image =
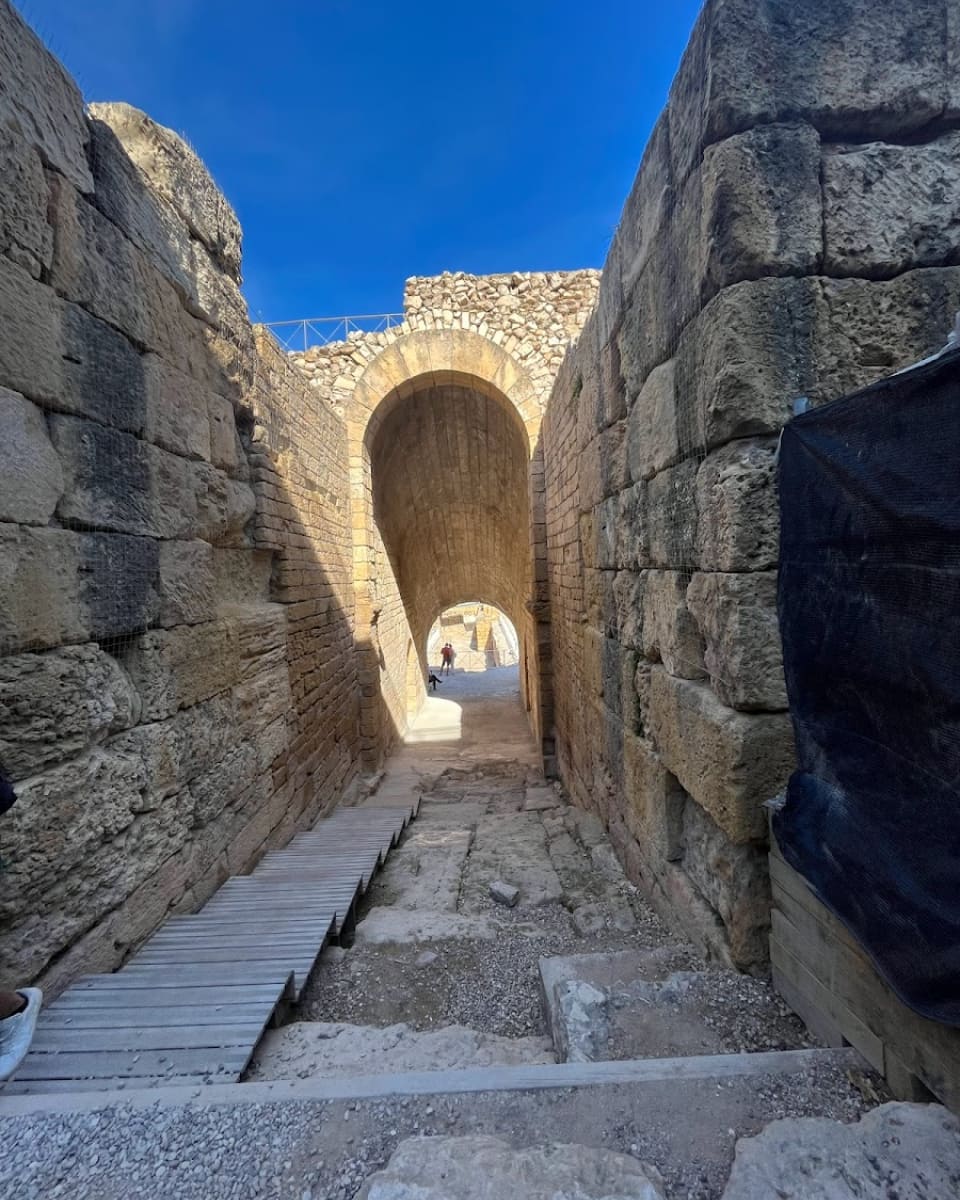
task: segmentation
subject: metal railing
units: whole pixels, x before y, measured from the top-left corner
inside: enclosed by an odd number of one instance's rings
[[[264,324],[283,349],[290,351],[305,351],[314,346],[323,346],[337,342],[346,341],[351,333],[380,333],[399,324],[405,319],[402,313],[368,314],[352,316],[314,318],[277,322],[269,322]]]

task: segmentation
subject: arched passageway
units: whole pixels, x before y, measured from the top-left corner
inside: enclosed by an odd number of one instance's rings
[[[494,605],[475,602],[460,604],[444,610],[437,618],[431,627],[426,646],[428,661],[432,668],[442,664],[442,646],[449,645],[453,653],[454,669],[470,673],[481,672],[500,667],[515,667],[519,660],[519,642],[514,625],[507,615]]]

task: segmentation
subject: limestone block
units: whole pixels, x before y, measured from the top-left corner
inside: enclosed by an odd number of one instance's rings
[[[643,653],[648,659],[659,660],[671,674],[684,678],[699,679],[705,676],[703,638],[695,620],[688,609],[686,596],[689,577],[683,573],[673,571],[649,570],[644,573]]]
[[[161,542],[159,550],[159,587],[161,599],[160,624],[165,627],[209,621],[215,614],[216,602],[214,555],[213,549],[207,542],[200,540],[173,540]]]
[[[615,495],[596,506],[593,512],[593,522],[595,533],[594,565],[600,569],[611,570],[616,568],[618,559],[619,497]]]
[[[960,251],[960,200],[957,193],[960,180],[960,133],[952,132],[934,141],[916,146],[892,146],[881,143],[832,147],[823,156],[825,271],[831,275],[887,277],[916,267],[935,266],[955,261]]]
[[[648,485],[642,481],[622,490],[617,501],[615,567],[633,570],[650,562],[651,516],[648,509],[649,501]]]
[[[705,684],[679,679],[658,667],[652,671],[649,728],[662,760],[686,791],[706,810],[734,844],[765,840],[766,828],[762,804],[780,792],[794,763],[792,728],[787,714],[742,714],[723,705]]]
[[[722,1200],[762,1200],[773,1195],[786,1200],[886,1200],[893,1188],[903,1196],[946,1197],[954,1193],[960,1173],[960,1120],[939,1104],[888,1103],[867,1113],[854,1125],[821,1118],[792,1118],[773,1121],[756,1136],[737,1141],[736,1156]]]
[[[624,822],[631,835],[641,846],[646,860],[656,870],[657,864],[678,860],[683,855],[683,811],[687,796],[677,781],[666,769],[649,740],[641,735],[628,732],[624,738]]]
[[[0,255],[0,386],[7,386],[37,401],[48,401],[57,399],[60,391],[61,369],[53,349],[60,345],[60,302],[52,289],[36,282],[26,270]]]
[[[197,288],[192,276],[193,256],[190,232],[185,222],[166,200],[149,186],[110,126],[95,117],[89,123],[91,142],[91,157],[95,186],[94,201],[98,209],[150,258],[186,301],[197,304]]]
[[[816,339],[817,397],[826,400],[837,398],[865,386],[942,348],[960,307],[960,267],[914,270],[893,280],[881,282],[852,279],[819,281],[815,333]]]
[[[649,480],[661,471],[679,461],[683,454],[677,417],[677,399],[675,389],[675,362],[671,359],[653,370],[647,378],[629,411],[628,458],[630,476],[634,481]]]
[[[36,148],[26,142],[18,128],[0,119],[0,176],[4,181],[3,191],[0,195],[0,253],[11,259],[36,279],[49,267],[53,248],[53,231],[47,220],[48,186],[41,158]]]
[[[199,828],[214,820],[226,807],[240,804],[258,777],[256,748],[249,740],[235,747],[211,770],[193,779],[190,784],[190,793],[193,800],[193,825]]]
[[[698,513],[698,561],[706,569],[721,571],[743,571],[762,570],[776,566],[779,558],[779,515],[776,472],[777,439],[740,439],[711,453],[700,466],[696,481],[696,497]]]
[[[61,304],[59,311],[59,327],[60,378],[57,384],[56,407],[67,412],[92,418],[106,425],[139,435],[144,430],[147,408],[147,381],[142,357],[126,338],[104,321],[97,319],[75,304]]]
[[[732,844],[715,822],[697,803],[688,799],[682,810],[683,869],[697,889],[723,922],[731,957],[741,970],[764,968],[768,962],[771,897],[766,848]]]
[[[732,283],[774,275],[799,275],[815,273],[823,245],[823,221],[820,180],[820,138],[815,129],[805,124],[763,126],[729,138],[706,149],[703,162],[703,197],[702,234],[707,249],[702,293],[705,300]]]
[[[150,447],[126,433],[93,422],[54,413],[50,419],[51,437],[64,468],[64,491],[57,510],[59,519],[116,531],[155,536],[162,532],[175,537],[175,530],[161,530],[158,525],[151,486]]]
[[[0,474],[0,521],[44,525],[49,522],[63,491],[64,482],[60,461],[50,442],[43,414],[37,407],[15,392],[0,387],[0,424],[4,438],[4,466]]]
[[[645,1166],[632,1157],[578,1145],[553,1144],[549,1146],[517,1149],[504,1141],[487,1135],[453,1138],[429,1137],[408,1139],[400,1144],[385,1168],[368,1178],[355,1200],[445,1200],[454,1196],[461,1200],[493,1200],[517,1194],[518,1183],[526,1200],[558,1200],[562,1197],[575,1197],[579,1200],[665,1200],[662,1178],[654,1168]]]
[[[788,708],[777,612],[777,581],[775,572],[694,574],[687,592],[687,602],[706,643],[705,662],[713,689],[724,704],[741,711],[779,711]]]
[[[273,556],[271,552],[221,547],[214,547],[215,594],[220,605],[259,604],[269,599]]]
[[[665,111],[658,120],[650,136],[638,172],[626,201],[615,236],[620,260],[622,296],[629,294],[650,258],[657,237],[665,223],[672,198],[672,173],[670,155],[670,131],[669,114]],[[606,266],[601,281],[602,295],[607,271]]]
[[[0,88],[0,125],[19,127],[27,141],[39,151],[45,161],[68,178],[80,191],[93,192],[93,182],[88,166],[86,148],[88,137],[82,98],[78,88],[60,64],[48,51],[11,5],[4,0],[0,7],[0,59],[4,64],[3,82]]]
[[[208,410],[208,418],[210,453],[210,461],[216,466],[232,474],[236,472],[245,460],[244,452],[238,435],[233,405],[224,397],[214,394],[209,397]]]
[[[158,593],[158,543],[152,539],[99,532],[78,535],[77,564],[80,583],[80,593],[91,637],[102,640],[141,631],[154,622],[159,612],[160,600]]]
[[[23,647],[43,647],[86,640],[89,634],[78,571],[78,536],[70,531],[50,528],[26,528],[4,523],[0,528],[0,648],[9,651]]]
[[[224,473],[204,464],[199,464],[191,473],[197,497],[197,515],[195,529],[197,535],[218,545],[240,547],[248,544],[247,527],[255,514],[257,506],[256,496],[252,487],[246,482],[229,478]]]
[[[180,745],[176,720],[161,720],[139,725],[113,737],[106,745],[109,751],[138,758],[143,765],[144,786],[135,812],[153,811],[167,798],[181,789],[184,781],[181,771]],[[203,706],[198,705],[180,716],[194,713]]]
[[[90,105],[91,115],[111,128],[150,187],[172,205],[191,230],[228,274],[240,281],[241,229],[235,214],[213,181],[207,169],[193,150],[172,131],[156,124],[144,113],[124,103],[103,103]]]
[[[228,341],[237,342],[250,337],[250,326],[246,302],[235,280],[226,274],[211,258],[205,247],[195,242],[192,247],[191,278],[196,294],[196,304],[188,303],[188,309],[212,328],[225,334]]]
[[[82,753],[115,731],[134,725],[139,713],[139,697],[120,665],[95,645],[68,646],[52,652],[12,655],[0,659],[0,759],[14,779],[20,779]]]
[[[613,618],[609,632],[627,649],[642,649],[644,605],[644,591],[647,573],[642,571],[624,570],[616,573],[610,591],[613,604]]]
[[[623,649],[617,641],[611,638],[604,638],[602,644],[602,659],[601,664],[603,700],[607,708],[629,729],[635,728],[638,721],[638,709],[634,681],[637,662],[636,651]]]
[[[791,4],[781,0],[758,7],[753,0],[734,0],[709,9],[699,23],[709,30],[709,68],[706,101],[703,107],[706,143],[712,143],[742,129],[787,118],[806,120],[826,134],[841,136],[852,127],[862,136],[897,137],[911,133],[941,118],[947,99],[946,66],[943,45],[947,5],[941,0],[923,0],[885,10],[881,20],[871,0],[851,0],[844,4]]]
[[[210,461],[212,453],[212,430],[209,406],[216,401],[229,406],[229,401],[211,396],[200,383],[172,366],[159,356],[148,353],[142,360],[145,388],[144,437],[162,448],[184,457]]]
[[[143,719],[147,721],[161,719],[235,686],[241,676],[236,622],[224,619],[205,624],[149,632],[139,637],[126,658],[127,669],[143,699]]]
[[[659,473],[647,486],[647,515],[649,543],[649,561],[656,566],[679,568],[689,568],[695,563],[698,519],[695,498],[696,460],[688,459]]]
[[[677,390],[695,410],[696,443],[707,450],[733,439],[778,431],[790,417],[795,397],[816,395],[816,377],[813,359],[817,316],[818,286],[815,280],[788,278],[739,283],[717,294],[681,336],[677,358]]]
[[[27,779],[18,788],[18,801],[5,817],[5,855],[8,871],[7,886],[25,902],[49,889],[52,868],[60,878],[69,879],[71,873],[131,824],[144,782],[142,763],[137,759],[96,748],[77,759]],[[81,911],[77,916],[88,927],[93,914]]]

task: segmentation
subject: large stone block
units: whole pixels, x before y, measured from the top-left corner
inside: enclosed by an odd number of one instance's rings
[[[782,790],[794,762],[792,727],[787,714],[741,714],[722,704],[705,684],[678,679],[659,666],[652,671],[649,729],[665,766],[673,773],[688,793],[705,809],[733,843],[762,842],[767,834],[762,804]]]
[[[670,673],[685,678],[696,679],[704,677],[704,642],[696,622],[688,609],[686,598],[688,575],[673,571],[649,570],[644,573],[643,653],[649,659],[661,661]]]
[[[683,404],[691,408],[693,436],[698,448],[709,450],[734,438],[777,432],[791,416],[794,398],[816,394],[814,359],[819,290],[816,280],[785,278],[745,282],[723,289],[683,333],[677,355],[677,392]]]
[[[609,618],[609,634],[615,636],[624,648],[637,650],[642,648],[644,610],[644,594],[647,572],[630,570],[616,572],[609,590],[612,611]]]
[[[44,525],[48,523],[63,492],[64,482],[60,461],[50,442],[43,414],[37,407],[16,393],[0,387],[0,424],[4,439],[4,464],[0,474],[0,521]]]
[[[697,462],[693,459],[688,459],[663,471],[653,478],[647,486],[647,522],[649,541],[649,562],[656,566],[691,570],[696,560],[698,517],[696,506],[695,485]]]
[[[672,200],[672,176],[670,156],[670,138],[669,115],[664,111],[651,133],[638,172],[625,203],[614,239],[621,278],[621,296],[618,308],[622,311],[623,297],[630,294],[652,254],[655,242],[666,222]],[[620,310],[608,322],[608,334],[620,319]],[[600,286],[602,297],[607,269],[606,265]],[[611,258],[615,250],[611,246]]]
[[[25,778],[55,763],[77,756],[115,732],[135,724],[141,706],[135,689],[118,662],[97,646],[88,644],[42,653],[19,654],[0,658],[0,760],[14,779]]]
[[[647,483],[641,481],[630,487],[626,487],[617,498],[617,526],[614,565],[620,569],[635,570],[639,566],[645,566],[650,560],[651,518],[648,510],[649,496]]]
[[[722,702],[740,711],[779,711],[788,708],[777,612],[777,581],[775,572],[694,574],[687,592],[687,602],[706,643],[705,661],[713,689]]]
[[[91,115],[111,128],[147,183],[178,212],[193,234],[208,250],[225,272],[238,281],[240,277],[241,229],[235,214],[196,153],[172,131],[158,125],[142,112],[124,103],[101,103],[90,106]]]
[[[657,864],[678,860],[683,855],[683,810],[688,798],[676,779],[668,772],[648,739],[630,732],[624,738],[624,782],[625,796],[624,821],[630,833],[640,845],[645,860],[656,872]]]
[[[947,77],[944,38],[948,5],[942,0],[924,0],[885,7],[881,14],[870,0],[846,0],[845,4],[795,3],[790,0],[731,0],[708,6],[701,18],[709,37],[709,62],[704,109],[704,144],[715,142],[743,129],[780,120],[804,119],[823,133],[842,137],[853,128],[859,135],[898,138],[922,129],[941,118],[947,103]]]
[[[180,456],[211,461],[211,425],[209,405],[214,397],[201,384],[156,355],[150,354],[143,357],[143,371],[146,397],[144,420],[144,436],[158,446]],[[216,397],[229,407],[229,401]]]
[[[47,219],[48,185],[40,153],[26,141],[19,126],[4,122],[0,117],[0,177],[5,182],[0,198],[0,253],[14,261],[36,279],[50,266],[53,247],[53,230]]]
[[[628,424],[628,461],[631,478],[635,481],[649,480],[661,471],[679,461],[682,456],[681,433],[677,418],[677,397],[675,387],[675,362],[671,359],[653,370],[647,378],[629,411]]]
[[[79,593],[91,637],[102,640],[128,635],[146,629],[158,616],[160,601],[158,586],[158,543],[152,539],[100,532],[77,535],[77,567],[80,585]]]
[[[0,525],[0,649],[8,652],[25,647],[45,647],[87,640],[89,636],[86,608],[82,600],[78,566],[79,536],[67,530],[48,528],[26,528],[11,524]]]
[[[50,401],[59,398],[62,371],[53,349],[60,346],[60,323],[61,303],[52,289],[35,281],[27,270],[0,255],[0,381],[0,386],[7,386],[37,401]]]
[[[208,417],[210,452],[210,462],[232,475],[246,465],[246,458],[238,432],[234,408],[231,402],[222,396],[213,394],[209,397],[208,408]]]
[[[148,632],[137,639],[125,657],[125,665],[143,700],[143,719],[147,721],[162,719],[231,688],[239,682],[241,674],[237,621],[224,619],[205,624]]]
[[[960,306],[960,267],[917,269],[885,283],[854,279],[818,281],[815,335],[817,380],[816,399],[833,400],[859,389],[944,347]]]
[[[960,133],[952,132],[935,141],[913,146],[872,144],[830,147],[823,156],[825,271],[830,274],[883,278],[918,267],[937,266],[956,261],[960,250]]]
[[[161,602],[159,621],[165,627],[209,621],[215,614],[216,605],[214,551],[208,542],[196,540],[171,540],[161,542],[159,550],[159,587]]]
[[[167,201],[149,186],[109,125],[94,117],[89,124],[91,139],[91,161],[95,184],[94,202],[99,210],[148,256],[188,303],[197,304],[196,286],[192,277],[193,255],[190,232],[185,222]]]
[[[144,782],[141,760],[96,748],[76,760],[31,777],[18,787],[18,801],[5,817],[4,841],[7,888],[24,903],[50,889],[52,875],[69,880],[70,874],[132,823]],[[91,922],[91,913],[77,914],[87,927]]]
[[[700,466],[696,481],[696,498],[698,513],[698,561],[704,569],[719,571],[748,571],[768,569],[777,565],[779,558],[779,515],[776,472],[777,439],[740,439],[711,453]]]
[[[82,191],[93,192],[93,182],[88,166],[86,149],[88,137],[82,96],[73,81],[60,64],[48,51],[7,0],[0,1],[0,60],[5,65],[0,85],[0,124],[19,128],[25,140],[39,151],[45,161],[65,176]]]
[[[731,958],[740,970],[762,970],[768,965],[771,898],[767,854],[765,847],[732,844],[712,818],[694,801],[687,799],[682,811],[683,870],[710,906],[722,919]]]
[[[708,148],[704,154],[702,234],[707,250],[701,296],[706,300],[724,287],[745,280],[778,275],[802,275],[816,272],[823,245],[823,222],[820,179],[820,138],[809,124],[763,126],[741,133]]]

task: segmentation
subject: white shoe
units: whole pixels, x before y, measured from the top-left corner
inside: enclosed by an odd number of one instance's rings
[[[42,1003],[42,991],[38,988],[18,989],[18,994],[26,998],[27,1004],[25,1009],[0,1021],[0,1082],[9,1079],[21,1064],[30,1047]]]

